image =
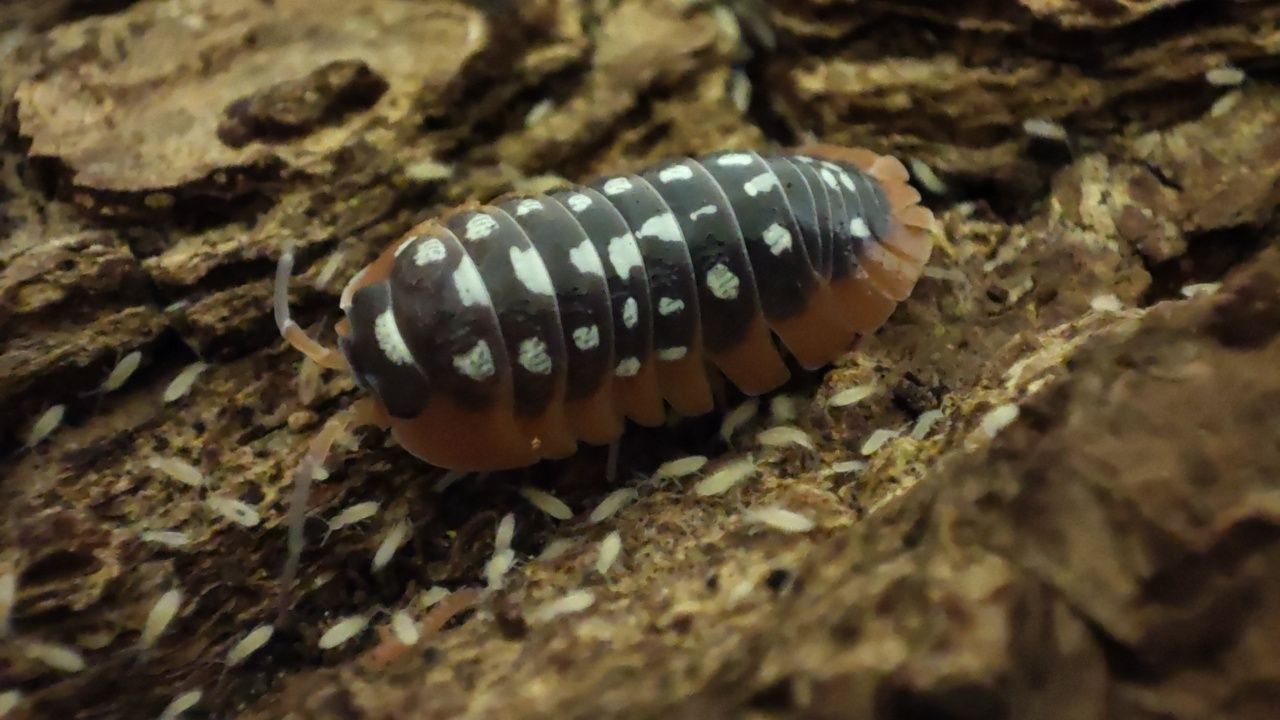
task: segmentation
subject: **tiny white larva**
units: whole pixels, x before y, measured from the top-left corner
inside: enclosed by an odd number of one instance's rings
[[[420,638],[420,633],[416,624],[406,611],[400,610],[392,614],[390,625],[393,633],[399,642],[407,646],[411,646],[416,645]]]
[[[175,588],[164,593],[155,603],[146,618],[139,640],[139,646],[144,649],[150,649],[163,633],[180,610],[183,597],[181,590]]]
[[[383,569],[390,561],[396,552],[403,544],[406,538],[410,535],[412,528],[407,521],[401,520],[395,524],[387,534],[375,553],[372,563],[372,571],[377,572]]]
[[[159,720],[176,720],[184,713],[197,705],[203,697],[203,692],[200,690],[191,690],[176,696],[164,709],[159,716]]]
[[[611,532],[601,541],[597,558],[596,567],[596,571],[602,575],[606,574],[620,555],[622,548],[622,540],[619,532],[615,530]]]
[[[521,495],[534,506],[551,517],[560,520],[569,520],[572,516],[572,511],[567,504],[549,493],[534,487],[526,486],[520,489]]]
[[[510,548],[514,537],[515,529],[515,516],[511,513],[507,513],[499,522],[495,534],[494,547],[496,551]]]
[[[240,500],[221,496],[210,496],[205,499],[205,504],[218,515],[238,525],[249,528],[255,527],[260,521],[260,516],[254,508]]]
[[[564,615],[583,611],[591,607],[595,601],[595,596],[590,590],[580,589],[568,593],[561,597],[539,606],[528,614],[528,618],[535,622],[545,622]]]
[[[170,530],[153,530],[141,532],[140,537],[144,542],[150,542],[174,548],[186,546],[191,542],[190,536],[183,532]]]
[[[33,642],[27,644],[24,650],[27,657],[41,662],[53,669],[65,673],[71,674],[83,671],[88,666],[79,651],[69,646],[47,642]]]
[[[753,397],[742,403],[726,414],[721,424],[720,435],[724,442],[729,443],[735,433],[756,416],[759,410],[759,400]]]
[[[847,407],[858,403],[874,395],[878,391],[878,386],[874,384],[862,384],[847,388],[833,395],[828,399],[827,404],[830,407]]]
[[[710,461],[706,456],[688,456],[671,460],[664,463],[655,470],[650,479],[654,482],[660,482],[682,478],[697,473]]]
[[[186,396],[190,391],[198,378],[208,367],[206,363],[198,361],[189,365],[177,374],[174,378],[166,387],[162,395],[163,402],[167,404],[174,402]]]
[[[129,353],[119,360],[100,387],[100,392],[105,394],[116,390],[123,386],[139,367],[142,359],[142,353],[136,350]]]
[[[174,457],[157,457],[150,458],[147,462],[148,466],[162,473],[172,479],[187,486],[198,488],[205,486],[206,480],[202,472],[190,463]]]
[[[514,564],[515,552],[509,548],[496,551],[487,562],[484,569],[487,585],[491,589],[499,589],[504,586],[506,574]]]
[[[226,656],[225,663],[227,667],[235,667],[243,662],[268,643],[274,633],[274,627],[268,624],[264,624],[256,627],[231,647]]]
[[[58,404],[47,409],[31,427],[25,438],[25,447],[33,448],[49,437],[61,424],[65,417],[66,405]]]
[[[874,454],[889,441],[897,437],[901,434],[899,430],[882,428],[873,431],[860,448],[860,452],[865,456],[869,456]]]
[[[590,523],[598,523],[612,516],[628,504],[635,501],[638,497],[637,491],[632,488],[621,488],[612,492],[593,509],[589,516]]]
[[[816,448],[810,436],[798,427],[783,425],[779,425],[764,430],[757,434],[757,444],[768,447],[780,447],[788,445],[796,445],[811,450]]]
[[[351,505],[340,512],[328,522],[328,530],[332,532],[366,520],[375,516],[380,508],[380,503],[376,501],[367,501]]]
[[[706,477],[694,486],[694,492],[700,496],[714,496],[726,492],[756,473],[756,465],[753,456],[738,459],[728,462]]]
[[[802,533],[810,531],[815,527],[815,523],[809,518],[797,512],[777,506],[763,506],[749,509],[744,512],[744,518],[749,522],[756,524],[762,524],[777,530],[792,533]]]
[[[347,642],[363,632],[369,623],[369,615],[353,615],[341,619],[329,628],[321,637],[318,642],[319,649],[326,650],[335,648]]]

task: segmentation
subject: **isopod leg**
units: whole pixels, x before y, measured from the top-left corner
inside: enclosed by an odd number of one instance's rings
[[[611,486],[615,484],[617,479],[620,448],[622,440],[620,438],[609,444],[609,446],[606,463],[606,483]]]
[[[288,531],[288,542],[286,562],[282,573],[278,598],[276,624],[281,625],[286,618],[294,582],[297,576],[304,543],[304,527],[311,487],[317,471],[321,469],[335,442],[352,427],[369,424],[379,424],[379,412],[370,400],[364,399],[353,405],[351,414],[345,418],[331,418],[312,439],[307,449],[292,475],[293,488],[286,523]]]
[[[291,317],[288,302],[288,287],[294,264],[294,255],[292,246],[286,246],[281,254],[278,264],[275,278],[273,303],[275,320],[282,338],[297,350],[322,367],[333,369],[347,369],[347,363],[341,353],[334,349],[325,347],[309,337]]]

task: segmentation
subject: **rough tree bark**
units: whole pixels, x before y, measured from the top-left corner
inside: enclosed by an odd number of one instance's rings
[[[171,0],[164,2],[22,0],[0,7],[0,88],[5,134],[0,153],[0,577],[17,579],[8,636],[0,641],[0,699],[15,717],[155,717],[178,694],[201,690],[195,712],[215,717],[801,717],[1270,718],[1280,712],[1280,271],[1276,210],[1280,200],[1280,3],[1242,0],[674,1]],[[585,517],[604,496],[603,452],[431,491],[437,474],[367,432],[341,453],[313,498],[308,551],[291,621],[244,663],[226,669],[226,653],[253,627],[270,621],[284,547],[287,474],[324,418],[356,397],[348,378],[318,375],[276,339],[268,305],[273,264],[286,240],[300,248],[293,303],[313,334],[328,335],[344,281],[407,227],[452,203],[726,147],[769,148],[813,137],[904,156],[947,231],[926,278],[884,329],[828,371],[801,378],[724,446],[713,418],[632,436],[622,462],[638,500],[601,525]],[[383,613],[353,641],[323,652],[316,641],[339,617],[402,609],[420,617],[426,588],[482,586],[498,518],[515,513],[518,564],[501,590],[408,653],[397,653]],[[686,484],[638,482],[658,461],[695,452],[727,459],[752,451],[761,473],[730,496],[698,499]],[[743,508],[783,505],[817,522],[806,534],[771,532],[746,521]],[[183,591],[178,616],[148,651],[136,646],[155,600],[174,587]],[[527,482],[554,490],[579,516],[559,523],[533,509],[517,492]],[[816,449],[755,447],[754,432],[782,421],[804,429]],[[369,499],[382,503],[375,517],[325,538],[323,519]],[[414,531],[384,570],[370,570],[371,553],[402,518]],[[156,457],[184,459],[202,471],[206,488],[181,485],[150,466]],[[208,495],[247,502],[261,521],[246,528],[208,511]],[[583,588],[595,602],[576,614],[541,621],[533,610]],[[197,358],[210,364],[183,399],[162,402],[167,383]],[[34,449],[22,445],[37,416],[65,404],[66,421]],[[622,558],[603,577],[595,570],[598,542],[614,529],[623,537]],[[118,360],[140,350],[142,366],[115,392],[98,391]],[[73,648],[86,666],[52,669],[39,642]],[[872,391],[862,403],[829,408],[831,395],[858,384]],[[556,538],[571,543],[556,559],[535,559]],[[157,543],[155,531],[181,531],[185,545]]]

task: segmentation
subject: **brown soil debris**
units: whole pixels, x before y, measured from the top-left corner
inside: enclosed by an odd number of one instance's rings
[[[18,1],[0,9],[0,489],[0,716],[154,718],[187,692],[190,717],[424,718],[773,717],[840,718],[1271,718],[1280,714],[1280,180],[1280,6],[1273,2],[1002,0],[987,2],[564,0],[470,2],[398,0]],[[799,377],[723,441],[719,415],[627,435],[619,487],[605,485],[603,448],[523,471],[446,482],[373,431],[344,439],[311,498],[302,576],[288,621],[250,654],[241,640],[274,618],[292,468],[324,421],[358,396],[352,380],[305,363],[278,340],[270,315],[271,271],[286,241],[299,252],[291,302],[312,335],[327,339],[344,282],[412,224],[457,203],[574,180],[672,155],[787,145],[815,138],[902,156],[946,231],[923,280],[884,328],[830,368]],[[699,496],[699,480],[749,456],[756,472],[725,494]],[[148,650],[138,645],[158,598],[179,589],[180,608]],[[648,479],[661,461],[706,454],[709,464],[685,478]],[[531,484],[567,502],[574,518],[554,521],[520,492]],[[64,420],[34,448],[22,446],[38,416],[61,405]],[[209,363],[183,397],[164,402],[165,388],[195,360]],[[121,388],[100,390],[116,363],[136,350],[143,359]],[[380,570],[373,554],[402,522],[412,530]],[[610,518],[589,518],[611,492],[632,489]],[[516,523],[509,554],[495,545],[497,525],[509,513]],[[601,544],[616,531],[622,549],[605,568]],[[330,527],[344,510],[375,501],[346,526]],[[192,470],[174,475],[156,459],[178,459]],[[337,643],[332,627],[360,630]]]

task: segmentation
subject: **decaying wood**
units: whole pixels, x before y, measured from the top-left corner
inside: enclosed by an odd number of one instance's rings
[[[0,578],[14,578],[13,606],[0,606],[0,698],[16,699],[15,717],[154,717],[183,692],[201,690],[196,709],[216,717],[976,717],[1269,717],[1280,704],[1280,427],[1280,266],[1276,209],[1280,201],[1280,6],[1273,2],[1002,0],[987,2],[542,0],[467,4],[408,0],[191,0],[83,3],[22,1],[0,7],[0,88],[5,134],[0,163]],[[369,432],[339,451],[312,499],[304,573],[289,624],[231,670],[222,661],[252,629],[270,621],[284,549],[288,474],[325,418],[357,397],[350,379],[308,368],[276,338],[270,315],[271,270],[286,240],[300,251],[292,301],[312,334],[328,338],[344,281],[407,227],[450,204],[722,147],[768,148],[814,137],[894,153],[906,159],[946,229],[926,278],[884,329],[827,372],[795,380],[793,418],[755,417],[727,448],[713,418],[628,439],[622,479],[639,497],[598,525],[587,517],[606,495],[603,449],[529,471],[462,480],[436,494],[438,475]],[[500,517],[516,514],[515,563],[499,591],[477,597]],[[703,499],[691,490],[700,477],[750,452],[760,471],[729,494]],[[176,588],[183,598],[174,618],[143,653],[137,640],[157,599]],[[526,483],[549,488],[578,514],[564,523],[542,515],[519,495]],[[710,455],[699,475],[657,483],[641,479],[665,459]],[[370,629],[329,651],[316,643],[337,618],[369,615]],[[814,522],[809,532],[778,532],[747,511],[782,507]],[[379,572],[369,562],[386,532],[407,518],[414,533]],[[388,622],[397,609],[425,625],[417,648],[399,653]],[[816,445],[756,446],[758,432],[781,422],[801,428]],[[245,502],[262,520],[249,528],[210,511],[209,496]],[[58,404],[66,417],[37,447],[22,447],[32,422]],[[376,515],[327,535],[323,519],[376,499]],[[210,363],[183,397],[164,403],[167,385],[196,359]],[[118,390],[99,391],[118,361],[137,350],[143,361]],[[200,472],[199,488],[156,469],[155,458],[177,458]],[[624,547],[606,575],[595,570],[600,541],[616,530]],[[828,398],[854,385],[875,388],[856,403],[830,407]],[[50,662],[41,642],[75,652],[85,664]],[[438,584],[465,592],[428,609]],[[1222,69],[1242,69],[1238,85],[1205,78]]]

